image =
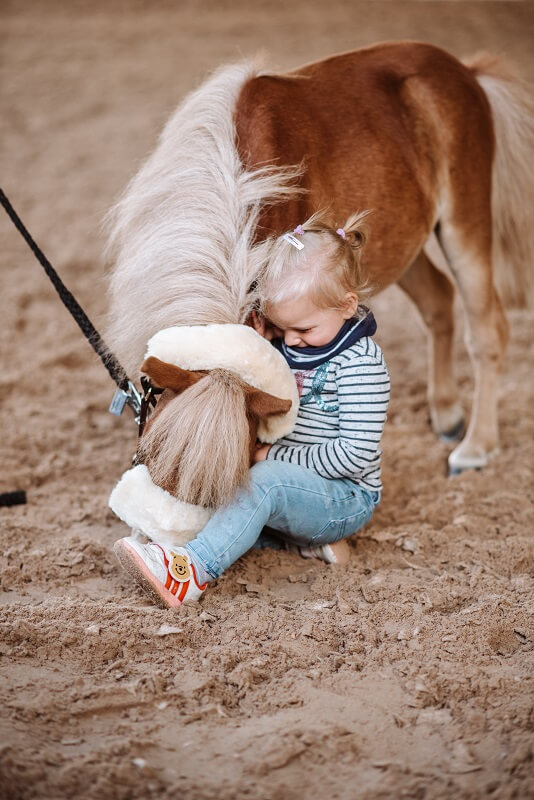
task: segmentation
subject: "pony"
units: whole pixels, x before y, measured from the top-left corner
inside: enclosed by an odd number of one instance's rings
[[[369,232],[363,263],[374,294],[395,281],[414,302],[429,333],[429,407],[434,432],[447,440],[458,442],[448,457],[451,473],[485,466],[498,449],[497,389],[508,337],[504,302],[526,305],[533,297],[534,226],[531,219],[534,196],[534,106],[525,86],[501,59],[482,54],[462,62],[434,45],[414,42],[388,42],[323,59],[284,74],[269,73],[254,61],[220,68],[181,103],[166,125],[155,148],[110,214],[111,296],[109,338],[128,368],[141,364],[146,343],[155,332],[168,325],[247,324],[256,300],[255,279],[268,262],[271,238],[295,227],[317,209],[328,207],[338,220],[366,209]],[[453,301],[456,287],[468,322],[466,340],[474,371],[475,388],[467,431],[453,370]],[[197,437],[195,415],[187,416],[187,390],[180,395],[182,427],[172,435],[192,442],[203,455],[194,468],[201,474],[218,444]],[[237,401],[223,381],[217,394],[203,400],[223,428],[226,411]],[[438,261],[446,260],[448,275]]]

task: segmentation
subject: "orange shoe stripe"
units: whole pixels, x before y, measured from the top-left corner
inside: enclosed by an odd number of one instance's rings
[[[160,550],[163,556],[165,566],[167,570],[167,576],[165,584],[165,589],[169,590],[173,581],[172,577],[168,570],[169,562],[167,558],[164,550],[158,543],[154,543]],[[174,588],[174,592],[171,588],[171,593],[176,594],[176,588]]]
[[[190,581],[188,581],[183,583],[182,582],[180,594],[178,595],[178,599],[181,603],[187,593]]]

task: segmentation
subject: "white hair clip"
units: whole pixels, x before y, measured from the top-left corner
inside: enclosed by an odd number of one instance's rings
[[[281,238],[288,242],[297,249],[300,250],[304,248],[304,243],[298,239],[291,233],[285,233]]]

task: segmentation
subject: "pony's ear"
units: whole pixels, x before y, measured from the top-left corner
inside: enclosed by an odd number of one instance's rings
[[[157,386],[171,390],[178,394],[189,388],[205,376],[205,372],[199,372],[186,370],[174,365],[164,362],[153,356],[151,356],[144,361],[141,367],[141,372],[147,375]]]
[[[288,412],[291,406],[291,400],[282,399],[254,387],[247,386],[246,393],[246,403],[249,413],[261,419]]]

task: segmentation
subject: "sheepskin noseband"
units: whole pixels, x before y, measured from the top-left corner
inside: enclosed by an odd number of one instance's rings
[[[149,340],[146,357],[153,356],[164,362],[189,370],[227,369],[252,386],[282,399],[289,399],[293,402],[289,412],[259,421],[258,437],[262,442],[271,443],[291,432],[294,426],[298,410],[299,398],[295,380],[284,358],[270,343],[250,327],[238,324],[211,324],[200,326],[176,326],[161,330]]]
[[[161,330],[149,340],[145,358],[153,356],[167,363],[189,370],[225,369],[234,373],[250,385],[282,399],[290,399],[292,403],[289,412],[260,420],[257,437],[263,442],[271,443],[291,432],[295,424],[299,402],[298,391],[295,380],[283,356],[251,327],[235,324],[212,324],[199,326],[177,326]],[[157,541],[181,545],[192,539],[205,526],[212,514],[211,510],[180,501],[152,482],[146,465],[138,465],[124,474],[110,496],[109,505],[115,514],[134,529]]]
[[[159,542],[182,547],[195,536],[207,523],[212,515],[212,510],[180,501],[160,487],[153,483],[147,467],[141,464],[126,471],[110,495],[109,505],[116,515],[130,526],[133,530]]]

